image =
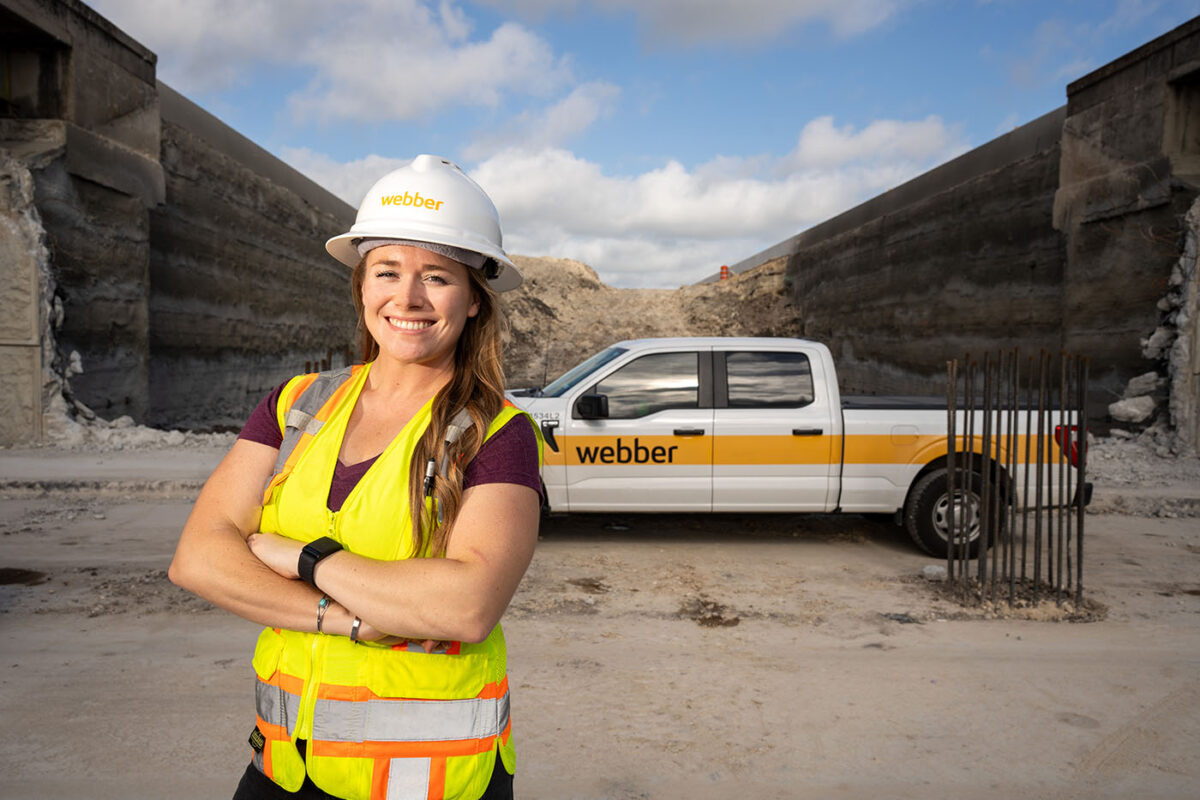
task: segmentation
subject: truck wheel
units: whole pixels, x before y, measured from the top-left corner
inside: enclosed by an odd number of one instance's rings
[[[952,505],[948,490],[947,469],[941,468],[928,473],[915,484],[909,495],[904,514],[905,526],[913,540],[924,551],[938,558],[947,558],[950,515],[955,512],[954,523],[957,555],[961,555],[963,542],[968,545],[968,558],[977,558],[981,532],[980,521],[983,476],[973,472],[968,479],[969,487],[960,486],[961,477],[956,481],[955,500]],[[1003,527],[1004,506],[1001,504],[1001,527]]]

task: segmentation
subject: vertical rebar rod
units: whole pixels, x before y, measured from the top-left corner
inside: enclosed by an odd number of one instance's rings
[[[1017,452],[1018,445],[1017,430],[1020,371],[1020,349],[1015,348],[1012,357],[1008,401],[1008,437],[1006,489],[1006,513],[1004,517],[1005,538],[1008,558],[1005,563],[1009,587],[1009,605],[1013,607],[1016,597],[1016,543],[1015,539],[1016,523],[1015,518],[1017,506],[1016,486]]]
[[[1080,429],[1079,434],[1079,454],[1077,478],[1076,505],[1077,524],[1076,539],[1077,555],[1076,578],[1076,609],[1082,606],[1084,537],[1085,509],[1085,491],[1086,483],[1088,430],[1087,415],[1087,390],[1089,375],[1089,360],[1085,357],[1080,357],[1078,366],[1079,374],[1078,383],[1081,388],[1078,409]]]
[[[977,574],[980,582],[981,596],[987,580],[987,552],[989,545],[988,516],[986,512],[989,502],[990,494],[989,489],[990,481],[989,477],[991,452],[991,404],[994,369],[991,353],[987,352],[984,359],[983,370],[984,389],[983,396],[982,437],[983,451],[981,461],[981,475],[980,502],[976,515],[979,525],[979,534],[977,560]]]
[[[980,571],[981,591],[981,600],[990,599],[989,594],[994,585],[995,554],[992,546],[994,542],[994,529],[991,512],[994,501],[994,483],[992,478],[995,468],[994,446],[998,437],[996,407],[996,389],[999,379],[999,370],[1002,352],[998,352],[989,365],[987,380],[985,403],[986,423],[983,496],[980,509],[981,525],[981,548],[987,551]]]
[[[988,508],[988,519],[992,546],[991,561],[991,579],[988,591],[990,601],[996,603],[996,583],[1002,578],[1001,570],[1004,565],[1004,537],[1003,522],[1000,514],[1003,502],[1004,494],[1001,490],[1001,468],[1004,463],[1004,392],[1004,387],[1008,382],[1008,355],[1000,351],[996,356],[996,383],[992,387],[995,397],[993,406],[996,419],[992,436],[996,441],[996,457],[992,460],[989,472],[991,476],[991,504]]]
[[[1067,396],[1066,407],[1063,411],[1062,428],[1062,445],[1067,454],[1063,456],[1063,479],[1064,493],[1060,502],[1066,522],[1063,529],[1067,533],[1063,538],[1063,545],[1067,552],[1067,572],[1063,575],[1068,594],[1075,577],[1075,555],[1072,551],[1075,517],[1072,508],[1074,495],[1075,461],[1072,455],[1079,446],[1075,436],[1076,424],[1075,408],[1079,403],[1079,385],[1075,383],[1075,356],[1068,355],[1063,357],[1067,369],[1063,374],[1064,392]]]
[[[1054,495],[1056,474],[1054,468],[1055,458],[1052,435],[1054,412],[1054,398],[1051,371],[1053,367],[1053,354],[1047,354],[1047,377],[1046,416],[1041,434],[1046,441],[1046,505],[1045,509],[1046,541],[1046,585],[1048,594],[1053,594],[1056,573],[1054,555],[1055,530]]]
[[[1004,560],[1002,532],[999,528],[999,517],[998,513],[1001,502],[1000,479],[1000,468],[1003,461],[1002,453],[1004,413],[1002,400],[1006,378],[1007,356],[1002,350],[997,353],[996,379],[993,388],[994,397],[993,404],[994,411],[993,436],[995,443],[995,456],[990,470],[993,477],[991,490],[992,500],[987,510],[992,547],[989,582],[989,599],[993,604],[996,600],[996,586],[998,578],[998,571]]]
[[[1030,458],[1034,419],[1033,408],[1033,395],[1035,375],[1035,359],[1030,355],[1029,360],[1029,370],[1026,395],[1024,434],[1025,439],[1024,454],[1022,505],[1021,540],[1021,567],[1020,576],[1023,583],[1027,577],[1028,519],[1030,504],[1030,475],[1033,468]]]
[[[955,520],[956,515],[955,504],[956,440],[957,428],[956,411],[958,387],[957,370],[958,364],[957,360],[947,361],[947,489],[949,501],[949,512],[947,522],[947,581],[953,582],[955,574],[956,527]]]
[[[961,501],[965,504],[974,490],[973,483],[974,465],[976,453],[975,443],[976,423],[976,364],[967,354],[968,367],[964,397],[966,405],[966,464],[963,476]],[[964,597],[969,583],[970,538],[971,532],[968,526],[963,533],[964,541],[959,553],[961,566],[960,575]],[[969,522],[969,515],[963,512],[962,517],[965,526]]]
[[[1058,533],[1055,552],[1056,568],[1055,584],[1056,602],[1061,606],[1063,585],[1064,528],[1065,460],[1065,450],[1061,437],[1058,441],[1057,459],[1058,469],[1057,477],[1058,491],[1055,502],[1055,508],[1058,518]],[[1066,352],[1060,352],[1060,377],[1058,399],[1059,410],[1057,424],[1062,427],[1066,414]]]
[[[1045,396],[1047,375],[1046,352],[1043,348],[1039,360],[1039,382],[1037,420],[1036,504],[1035,513],[1033,586],[1033,601],[1035,605],[1038,601],[1039,583],[1041,579],[1041,566],[1043,539],[1042,534],[1042,510],[1044,471],[1044,426]]]

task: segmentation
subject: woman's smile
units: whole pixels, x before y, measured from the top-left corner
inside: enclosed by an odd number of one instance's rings
[[[402,331],[419,332],[431,327],[434,323],[428,320],[415,320],[399,319],[392,317],[386,317],[387,321],[392,327]]]

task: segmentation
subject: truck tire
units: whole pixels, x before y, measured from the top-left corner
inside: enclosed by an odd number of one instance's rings
[[[949,536],[948,525],[950,510],[947,469],[941,468],[930,472],[919,479],[909,494],[904,511],[905,526],[915,543],[924,551],[938,558],[947,558]],[[961,556],[961,543],[968,542],[968,558],[977,558],[980,541],[980,513],[982,500],[983,476],[973,472],[969,477],[969,487],[963,504],[963,486],[956,485],[955,493],[959,500],[960,509],[955,524],[955,537],[959,545],[955,554]],[[1001,524],[1003,529],[1004,504],[1000,506]],[[990,502],[996,502],[994,491]],[[960,476],[955,484],[962,481]],[[964,527],[967,532],[964,538]]]

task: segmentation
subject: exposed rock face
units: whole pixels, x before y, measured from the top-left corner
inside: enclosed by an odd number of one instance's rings
[[[519,289],[501,296],[501,305],[507,315],[510,329],[505,341],[505,365],[509,387],[540,386],[592,354],[617,341],[634,338],[719,335],[730,336],[798,336],[801,326],[785,284],[783,259],[776,260],[725,281],[670,290],[618,289],[603,284],[591,268],[575,260],[517,256],[513,257],[526,280]]]
[[[1165,319],[1173,331],[1174,339],[1166,355],[1169,390],[1169,408],[1171,424],[1175,432],[1172,448],[1178,452],[1193,453],[1200,449],[1200,327],[1197,323],[1197,316],[1200,312],[1200,279],[1197,274],[1198,251],[1200,247],[1200,199],[1189,210],[1186,219],[1186,236],[1184,250],[1172,271],[1165,298]]]
[[[56,385],[46,385],[55,378],[53,371],[44,368],[54,357],[49,271],[49,254],[45,245],[45,233],[34,202],[34,180],[26,165],[0,151],[0,261],[5,267],[5,280],[0,288],[0,368],[5,376],[5,390],[0,393],[0,442],[20,442],[37,439],[41,431],[40,418],[45,397],[61,394]]]

